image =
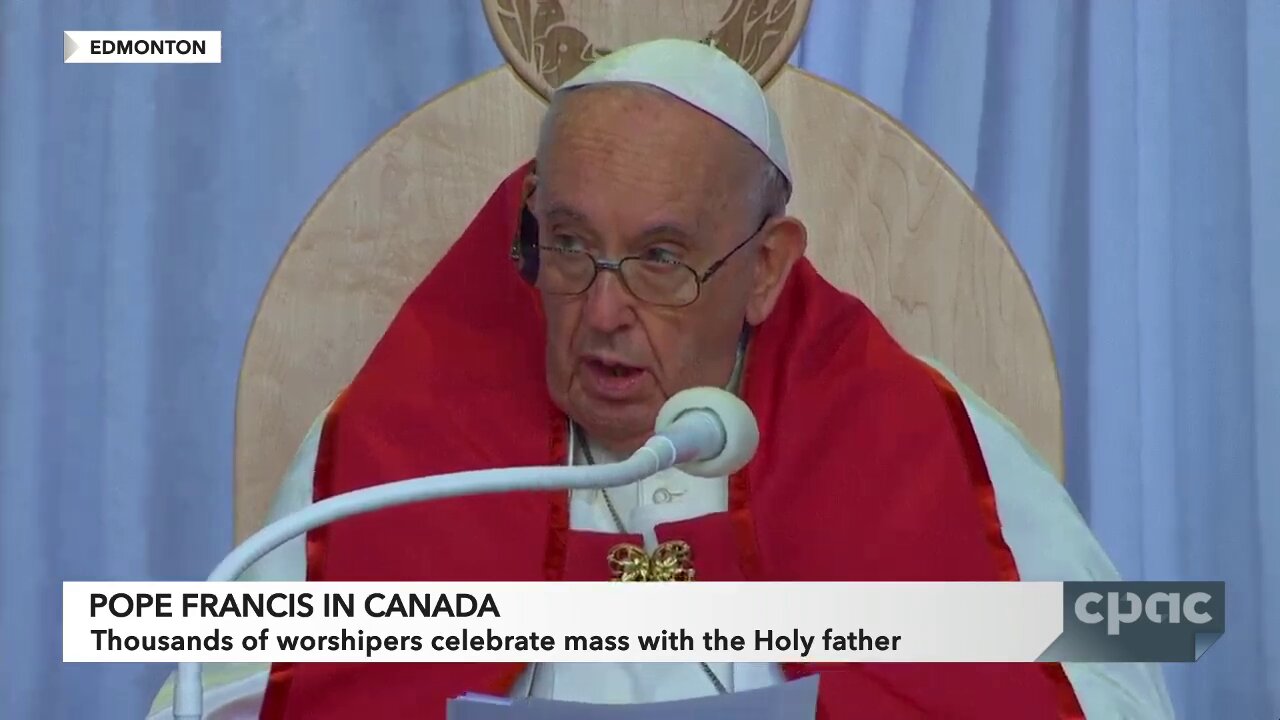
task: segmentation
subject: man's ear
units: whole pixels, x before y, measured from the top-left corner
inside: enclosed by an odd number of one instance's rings
[[[537,248],[539,240],[539,227],[533,210],[534,206],[533,194],[537,185],[536,175],[532,171],[524,177],[522,189],[524,200],[521,206],[517,230],[511,249],[511,258],[520,276],[531,285],[536,283],[539,270],[539,258]]]
[[[791,270],[804,255],[807,247],[807,229],[799,219],[789,216],[771,219],[762,231],[756,254],[755,273],[751,295],[747,304],[746,321],[753,326],[758,325],[766,319],[775,306]]]
[[[533,195],[536,190],[538,181],[536,165],[533,165],[525,176],[522,185],[522,195],[525,200],[525,207],[531,212],[533,212]]]

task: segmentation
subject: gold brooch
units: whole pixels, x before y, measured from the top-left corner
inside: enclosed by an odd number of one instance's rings
[[[614,581],[627,582],[670,581],[693,581],[695,572],[691,564],[691,549],[687,542],[677,540],[663,543],[656,548],[652,555],[647,554],[642,547],[631,544],[622,544],[612,547],[608,555],[609,566],[614,575]]]

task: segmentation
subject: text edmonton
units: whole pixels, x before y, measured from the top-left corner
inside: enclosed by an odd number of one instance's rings
[[[95,40],[90,40],[90,54],[95,55],[207,55],[206,40],[169,39],[165,40]]]

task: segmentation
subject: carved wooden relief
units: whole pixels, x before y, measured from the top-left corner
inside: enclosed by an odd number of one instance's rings
[[[674,37],[693,39],[721,49],[754,75],[765,86],[792,54],[808,14],[809,0],[484,0],[486,15],[495,38],[504,55],[523,80],[544,97],[549,97],[553,89],[611,50],[651,39]]]

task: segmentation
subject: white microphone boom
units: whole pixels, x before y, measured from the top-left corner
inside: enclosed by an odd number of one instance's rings
[[[694,388],[677,393],[665,403],[658,416],[655,435],[627,459],[617,463],[581,466],[524,467],[464,472],[410,479],[369,487],[328,498],[272,522],[234,548],[207,577],[208,582],[233,581],[258,560],[291,539],[330,522],[390,507],[428,500],[511,491],[593,489],[624,486],[676,465],[693,475],[716,477],[731,473],[748,463],[758,444],[758,429],[753,414],[739,398],[717,388]],[[203,716],[203,690],[200,663],[178,663],[174,689],[173,712],[174,720],[201,720]]]

